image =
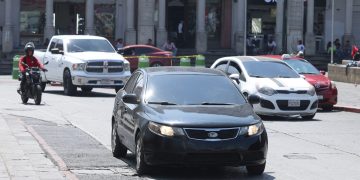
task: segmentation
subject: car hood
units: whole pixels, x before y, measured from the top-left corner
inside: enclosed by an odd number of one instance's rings
[[[327,76],[321,75],[305,74],[304,75],[306,79],[310,84],[314,85],[318,83],[319,84],[328,86],[330,84],[330,80],[326,77]]]
[[[75,58],[86,61],[97,60],[126,60],[121,55],[114,52],[115,53],[97,52],[79,52],[75,53],[68,53],[67,56],[70,57]]]
[[[307,81],[301,78],[254,78],[255,83],[256,81],[256,86],[259,88],[266,86],[266,87],[270,87],[276,90],[293,90],[291,89],[298,90],[308,90],[311,86]]]
[[[260,118],[254,113],[251,104],[245,104],[243,105],[231,105],[221,106],[217,105],[215,106],[211,105],[205,106],[204,105],[194,106],[186,105],[188,106],[172,106],[152,105],[148,105],[145,111],[149,118],[149,120],[158,123],[175,127],[212,128],[235,127],[251,125],[256,123],[260,121]]]

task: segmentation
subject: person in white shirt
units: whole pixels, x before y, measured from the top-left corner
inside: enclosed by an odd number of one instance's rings
[[[181,46],[184,42],[184,38],[183,29],[183,22],[185,21],[181,20],[178,25],[177,36],[177,41],[178,45],[180,44]]]
[[[274,40],[272,39],[271,38],[268,42],[268,54],[275,54],[276,46],[276,44]]]
[[[302,52],[304,53],[305,49],[305,45],[304,47],[302,40],[299,40],[298,42],[297,49],[297,53],[301,51]]]

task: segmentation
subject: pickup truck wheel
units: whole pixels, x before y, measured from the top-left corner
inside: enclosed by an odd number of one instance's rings
[[[91,92],[93,88],[91,87],[81,87],[82,92],[87,93]]]
[[[77,87],[72,84],[71,75],[69,70],[65,70],[63,80],[64,94],[70,96],[72,96],[76,94],[77,88]]]

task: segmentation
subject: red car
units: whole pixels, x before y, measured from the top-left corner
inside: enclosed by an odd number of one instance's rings
[[[278,55],[266,55],[266,57],[274,58],[277,59],[285,61],[287,64],[300,74],[304,76],[307,81],[315,87],[317,95],[318,95],[319,103],[319,107],[326,111],[330,111],[334,108],[333,107],[337,102],[337,96],[338,92],[335,83],[325,76],[325,72],[324,71],[320,71],[316,68],[310,63],[304,59],[295,56],[285,55],[282,56]]]
[[[148,56],[152,56],[154,57],[149,57],[149,62],[151,67],[162,66],[172,66],[171,62],[172,52],[165,51],[161,49],[152,46],[146,45],[128,45],[130,46],[126,46],[118,51],[119,54],[121,54],[129,61],[130,65],[131,72],[132,72],[138,68],[138,60],[137,56],[145,55]]]

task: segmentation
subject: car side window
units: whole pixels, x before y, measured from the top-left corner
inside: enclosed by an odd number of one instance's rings
[[[139,75],[139,73],[135,73],[135,74],[131,76],[129,80],[127,82],[124,88],[124,89],[127,94],[131,94],[133,90],[137,79]]]
[[[141,55],[145,54],[145,55],[149,53],[153,53],[155,51],[153,49],[145,47],[138,47],[140,48],[136,48],[136,55]]]
[[[215,69],[225,72],[226,72],[228,61],[222,61],[214,67],[216,68]]]
[[[142,74],[140,74],[137,80],[136,84],[134,88],[133,93],[137,95],[137,97],[140,97],[144,86],[144,79]]]
[[[240,67],[236,62],[230,62],[228,69],[228,73],[229,75],[234,74],[239,74],[239,76],[240,80],[245,81],[246,81],[246,79],[243,72]]]
[[[125,49],[124,52],[124,56],[130,56],[135,55],[134,48],[127,48],[129,49]]]
[[[57,40],[53,39],[50,44],[48,51],[51,51],[54,47],[55,49],[56,42],[56,41]]]
[[[63,41],[61,40],[60,39],[56,45],[56,49],[57,48],[60,50],[58,51],[63,51],[64,49],[63,45]]]

